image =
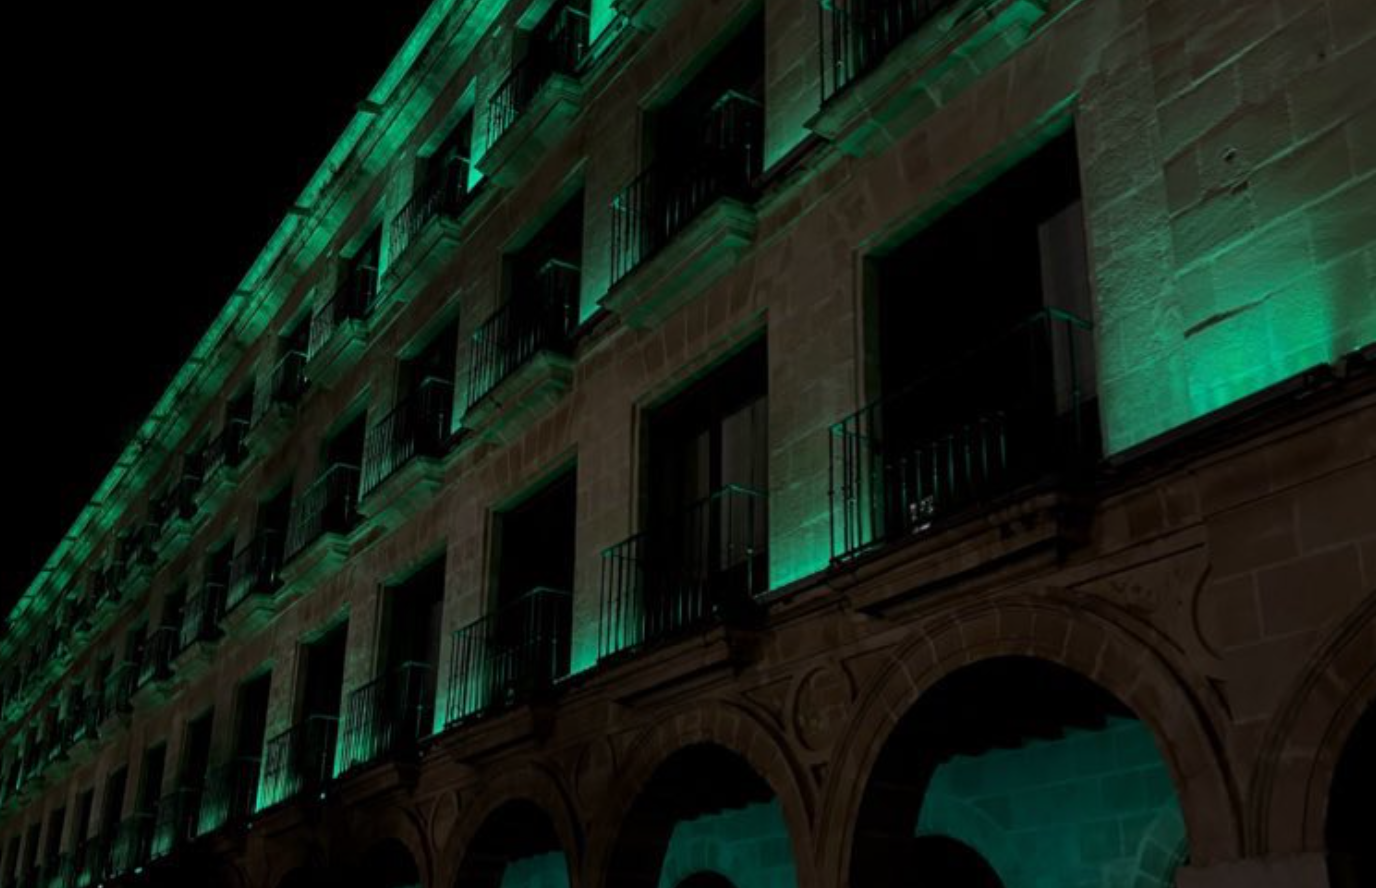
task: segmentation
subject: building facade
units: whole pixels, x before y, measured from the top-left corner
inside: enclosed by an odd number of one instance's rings
[[[896,885],[1256,887],[1369,885],[1376,672],[1376,71],[1376,8],[1359,0],[436,0],[109,476],[10,616],[0,648],[0,885],[82,888],[105,885],[754,888]]]

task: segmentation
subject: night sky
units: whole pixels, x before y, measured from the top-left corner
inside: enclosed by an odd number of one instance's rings
[[[4,330],[5,440],[11,484],[0,580],[0,604],[5,612],[31,581],[177,370],[423,13],[430,0],[198,0],[194,3],[111,4],[90,2],[21,5],[7,13],[11,183],[19,197],[9,213],[11,245]]]

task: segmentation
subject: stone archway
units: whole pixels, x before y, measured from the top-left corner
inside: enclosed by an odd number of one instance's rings
[[[759,781],[755,792],[771,797],[777,804],[777,815],[783,826],[783,837],[799,888],[813,888],[817,885],[811,834],[812,791],[784,740],[749,711],[729,703],[710,701],[679,710],[667,717],[658,718],[629,744],[630,754],[617,771],[614,789],[597,805],[595,825],[588,852],[587,885],[606,886],[617,884],[612,869],[625,825],[631,821],[643,793],[670,759],[689,747],[713,747],[734,761],[733,767]],[[691,857],[679,877],[691,875]],[[659,840],[672,841],[672,830]]]
[[[1368,705],[1348,738],[1335,770],[1325,827],[1329,875],[1331,888],[1359,888],[1376,884],[1376,853],[1371,844],[1376,834],[1376,708],[1375,700]]]
[[[1190,843],[1191,862],[1236,859],[1242,842],[1239,809],[1216,726],[1226,723],[1226,716],[1201,677],[1187,679],[1187,666],[1169,659],[1169,648],[1131,617],[1100,603],[1053,593],[982,602],[927,626],[893,654],[891,662],[861,695],[847,731],[836,748],[824,793],[817,833],[824,879],[832,884],[848,884],[854,853],[854,837],[865,788],[870,783],[882,748],[877,739],[888,737],[919,700],[946,677],[973,664],[1000,657],[1021,656],[1055,665],[1099,687],[1142,723],[1164,763],[1168,781],[1177,794]]]
[[[551,817],[542,807],[527,799],[510,799],[489,810],[462,850],[462,856],[452,884],[462,888],[569,888],[571,863]]]
[[[604,884],[612,888],[674,888],[685,883],[724,884],[740,888],[766,888],[798,885],[788,830],[779,801],[769,784],[740,756],[720,745],[696,742],[675,751],[661,763],[639,789],[621,821],[606,869]],[[774,853],[761,853],[764,848],[774,848]]]

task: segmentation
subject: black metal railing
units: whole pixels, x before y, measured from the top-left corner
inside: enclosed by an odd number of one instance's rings
[[[277,590],[284,551],[284,535],[275,530],[265,529],[258,532],[248,544],[235,555],[231,561],[226,602],[226,613],[231,613],[253,595],[270,595]]]
[[[180,627],[164,626],[153,631],[148,638],[140,666],[137,684],[140,688],[153,682],[166,680],[172,676],[172,661],[180,649]]]
[[[368,431],[365,444],[360,496],[366,496],[399,469],[416,456],[438,456],[449,443],[454,387],[447,379],[428,377],[398,403],[394,409]]]
[[[182,787],[163,797],[158,804],[156,823],[150,849],[150,858],[154,860],[165,858],[195,838],[202,795],[201,787]]]
[[[1067,479],[1087,468],[1098,453],[1096,404],[1092,380],[1092,330],[1087,322],[1058,310],[1044,310],[893,395],[879,400],[834,425],[831,431],[830,516],[833,559],[846,559],[874,547],[922,531],[956,512],[987,502],[1037,480],[1057,476]]]
[[[93,888],[101,883],[105,877],[109,865],[111,842],[106,836],[94,836],[78,843],[75,854],[76,884],[78,888]]]
[[[268,385],[258,389],[254,411],[254,419],[255,425],[274,405],[290,406],[296,404],[304,394],[308,384],[306,373],[307,354],[301,349],[290,349],[283,353],[271,370]]]
[[[734,90],[721,96],[701,124],[699,146],[693,161],[651,164],[612,200],[612,281],[613,285],[659,251],[716,201],[723,198],[752,199],[757,178],[762,172],[763,108],[758,100]]]
[[[134,813],[120,824],[117,830],[109,858],[106,874],[108,878],[117,878],[134,872],[149,862],[157,818],[156,805],[153,810]]]
[[[107,718],[116,714],[126,713],[131,710],[131,700],[135,687],[139,665],[133,662],[125,661],[111,671],[106,677],[103,690],[102,713]]]
[[[833,0],[819,4],[819,52],[821,97],[824,102],[875,68],[901,42],[931,20],[955,0]]]
[[[378,293],[378,279],[377,270],[369,266],[359,266],[348,273],[333,296],[313,314],[310,324],[309,342],[307,352],[308,356],[313,357],[332,339],[338,329],[347,321],[365,319],[372,312]]]
[[[163,534],[178,524],[195,518],[198,507],[197,498],[203,479],[199,454],[190,454],[183,458],[180,473],[175,483],[159,498],[153,503],[151,515]]]
[[[599,657],[603,657],[702,628],[717,621],[735,625],[747,622],[755,610],[755,597],[768,589],[768,500],[764,492],[738,485],[729,485],[689,507],[680,515],[655,523],[650,529],[604,551],[602,567],[602,611],[599,626]]]
[[[551,259],[540,270],[530,294],[517,296],[495,312],[473,333],[469,364],[466,409],[470,408],[494,389],[505,379],[541,351],[566,352],[578,322],[580,273],[577,266]]]
[[[548,38],[532,44],[525,56],[516,63],[489,100],[488,125],[488,146],[495,144],[531,104],[545,84],[557,74],[575,76],[587,53],[589,33],[587,13],[567,7],[558,12],[559,19]]]
[[[223,583],[207,580],[197,592],[189,597],[183,610],[179,641],[179,649],[184,650],[199,642],[214,640],[220,636],[219,622],[225,613],[227,588]]]
[[[210,479],[223,468],[234,468],[241,463],[246,452],[244,445],[244,437],[249,428],[248,420],[240,418],[232,418],[227,420],[221,432],[208,442],[201,454],[200,461],[203,479]]]
[[[469,203],[472,193],[468,187],[469,166],[466,162],[445,165],[422,180],[414,193],[394,219],[391,229],[391,255],[394,260],[403,255],[409,246],[430,223],[438,218],[458,218]]]
[[[340,756],[342,770],[370,763],[386,755],[414,753],[420,739],[431,732],[434,706],[434,668],[428,663],[408,662],[354,691],[350,696],[346,710]]]
[[[295,797],[300,793],[317,791],[333,777],[338,720],[336,716],[312,715],[268,741],[265,747],[262,780],[258,795],[257,810],[262,810]]]
[[[525,702],[546,691],[569,672],[571,628],[571,597],[569,592],[540,587],[529,592],[510,604],[456,631],[451,663],[447,723]]]
[[[260,777],[261,759],[257,757],[244,757],[240,756],[208,770],[196,821],[196,836],[203,836],[228,825],[242,822],[253,813],[256,803]]]
[[[294,501],[288,527],[284,557],[289,560],[325,534],[346,533],[356,524],[360,471],[359,467],[340,463],[330,466]]]

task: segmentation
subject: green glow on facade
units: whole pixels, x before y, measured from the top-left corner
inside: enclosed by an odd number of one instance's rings
[[[508,863],[503,870],[499,888],[568,888],[570,883],[564,853],[557,851],[519,859]]]
[[[691,874],[706,871],[722,875],[738,888],[796,888],[797,879],[790,840],[778,800],[774,800],[677,823],[671,836],[660,871],[659,888],[674,888]]]
[[[1006,888],[1083,885],[1110,888],[1164,888],[1174,885],[1175,868],[1184,860],[1184,824],[1171,780],[1146,726],[1136,720],[1116,719],[1099,731],[1070,731],[1060,740],[1033,742],[1019,749],[992,751],[974,758],[959,756],[942,765],[932,777],[916,829],[917,835],[941,835],[959,840],[980,853],[997,872]]]

